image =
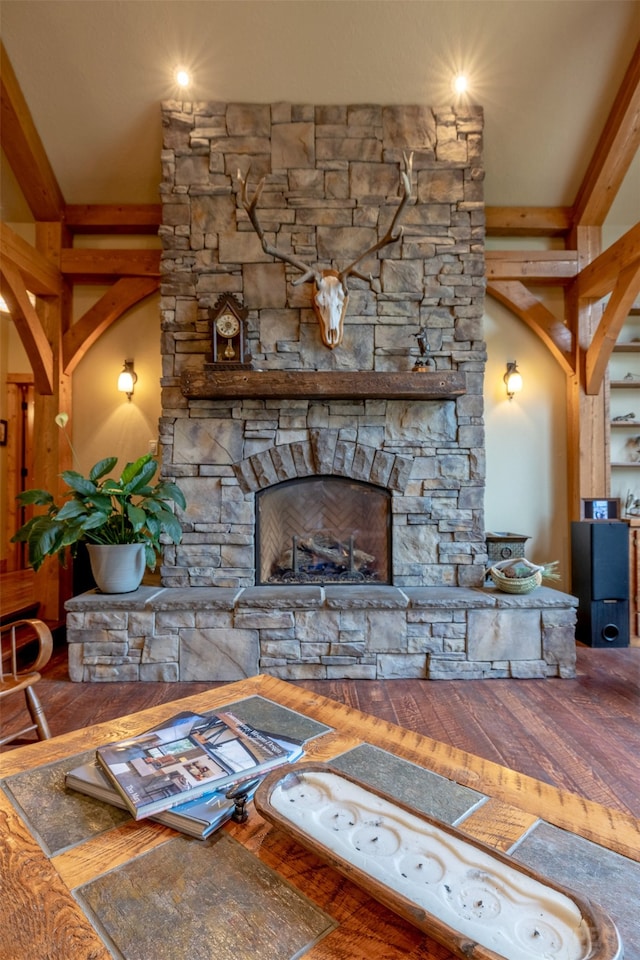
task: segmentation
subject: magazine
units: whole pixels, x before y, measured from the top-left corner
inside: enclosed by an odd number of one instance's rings
[[[226,787],[160,812],[149,819],[199,839],[205,839],[232,816],[235,804],[225,794],[234,787]],[[119,792],[112,785],[97,760],[78,766],[65,774],[65,784],[68,788],[128,811],[128,806]],[[295,762],[305,754],[301,743],[277,736],[269,735],[287,751],[289,762]],[[248,788],[247,797],[251,800],[258,784],[247,780]]]
[[[204,839],[231,817],[234,809],[234,802],[226,798],[224,790],[211,793],[158,813],[149,819],[194,837]],[[125,810],[129,809],[124,799],[110,782],[96,759],[70,770],[65,776],[65,785],[71,789]]]
[[[208,716],[182,712],[163,725],[140,735],[96,748],[96,759],[114,787],[118,790],[135,819],[144,818],[261,774],[290,761],[292,755],[272,737],[244,722],[231,712],[224,710]]]

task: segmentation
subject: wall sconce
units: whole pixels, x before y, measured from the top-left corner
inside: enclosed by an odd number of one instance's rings
[[[118,391],[125,393],[129,402],[131,401],[134,390],[134,386],[137,381],[138,377],[134,369],[134,363],[133,359],[125,359],[123,368],[118,377]]]
[[[522,378],[515,361],[507,362],[506,372],[503,378],[506,388],[507,395],[509,400],[512,400],[515,394],[521,391],[523,383]]]

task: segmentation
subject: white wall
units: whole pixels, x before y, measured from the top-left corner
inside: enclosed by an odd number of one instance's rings
[[[119,457],[118,474],[127,463],[151,451],[150,444],[157,442],[159,417],[161,412],[160,393],[161,363],[159,293],[132,308],[106,331],[80,362],[73,374],[73,410],[67,411],[71,416],[73,444],[81,472],[87,472],[94,463],[107,456]],[[125,359],[133,359],[138,379],[131,402],[117,390],[117,380]],[[75,308],[87,309],[80,291],[76,296]],[[91,299],[95,299],[95,290],[91,290]]]
[[[509,532],[529,536],[525,549],[526,557],[537,564],[558,560],[561,581],[547,584],[569,591],[570,586],[568,512],[567,500],[566,401],[565,375],[550,353],[534,333],[508,310],[492,298],[487,296],[485,307],[485,334],[488,356],[485,377],[485,413],[487,476],[485,503],[485,519],[487,532]],[[516,360],[523,379],[523,391],[508,401],[503,379],[507,362]]]

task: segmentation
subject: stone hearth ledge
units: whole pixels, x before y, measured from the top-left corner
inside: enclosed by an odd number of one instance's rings
[[[234,681],[262,673],[288,680],[317,679],[454,679],[575,677],[576,597],[543,586],[524,596],[504,594],[495,588],[359,586],[267,586],[232,589],[216,587],[167,588],[144,586],[129,595],[106,595],[92,590],[66,602],[69,670],[71,681]]]

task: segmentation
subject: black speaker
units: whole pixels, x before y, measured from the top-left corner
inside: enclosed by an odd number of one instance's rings
[[[582,642],[595,647],[623,647],[629,645],[629,529],[626,523],[619,521],[582,521],[572,523],[572,591],[578,598],[576,638]]]
[[[629,602],[625,600],[614,600],[593,601],[587,604],[580,603],[577,612],[576,639],[592,647],[627,647],[629,643]]]

